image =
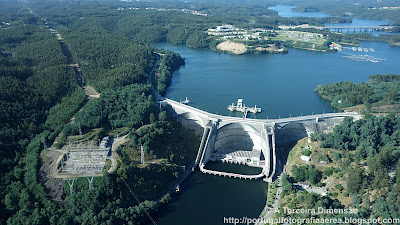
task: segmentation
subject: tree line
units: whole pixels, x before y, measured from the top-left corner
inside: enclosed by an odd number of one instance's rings
[[[315,91],[322,97],[330,100],[332,106],[339,109],[343,109],[347,107],[363,104],[368,108],[374,103],[383,102],[387,104],[393,104],[399,102],[399,75],[388,74],[390,75],[371,75],[368,82],[354,83],[349,81],[333,83],[334,84],[318,85]]]
[[[173,72],[177,69],[182,65],[184,64],[184,60],[179,54],[169,51],[164,51],[164,54],[163,54],[159,63],[159,67],[158,72],[156,75],[156,85],[157,91],[161,96],[165,96],[167,88],[169,87],[172,81]]]
[[[400,132],[399,134],[400,123],[399,118],[394,115],[390,115],[385,117],[378,117],[370,115],[366,115],[364,119],[354,121],[350,118],[345,118],[344,122],[333,129],[333,133],[315,135],[312,139],[317,140],[321,143],[321,147],[338,149],[342,151],[341,157],[337,160],[341,166],[342,170],[347,172],[346,180],[347,184],[347,189],[353,199],[354,206],[358,208],[362,217],[367,218],[375,218],[380,215],[383,218],[396,218],[400,210],[398,206],[399,202],[397,196],[400,192],[400,181],[399,177],[400,167],[399,163],[400,153],[399,147],[400,143]],[[368,197],[373,190],[373,201]],[[388,174],[393,171],[393,175]]]

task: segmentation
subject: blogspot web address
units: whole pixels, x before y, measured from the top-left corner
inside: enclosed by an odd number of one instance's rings
[[[223,224],[244,224],[248,225],[255,224],[355,224],[359,225],[370,224],[400,224],[400,218],[355,218],[351,217],[337,218],[320,218],[316,217],[304,218],[286,218],[282,217],[270,219],[262,218],[255,218],[243,217],[239,218],[233,217],[223,217]]]
[[[223,217],[223,224],[244,224],[248,225],[253,224],[258,224],[262,225],[267,224],[299,224],[350,224],[354,225],[375,224],[400,224],[400,218],[360,218],[358,215],[358,209],[354,208],[334,209],[327,209],[322,207],[318,207],[318,209],[310,208],[312,209],[302,208],[300,209],[283,207],[284,214],[288,217],[265,218],[235,217]],[[324,219],[324,215],[332,215],[325,218]],[[280,212],[277,208],[275,212]]]

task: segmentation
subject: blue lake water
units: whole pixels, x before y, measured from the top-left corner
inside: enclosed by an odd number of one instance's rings
[[[398,65],[400,61],[400,47],[391,46],[386,43],[372,42],[362,42],[361,47],[376,50],[368,53],[345,49],[344,52],[356,55],[362,55],[366,54],[387,60],[378,63],[353,61],[344,57],[347,54],[338,52],[334,53],[315,52],[290,48],[288,54],[275,54],[245,55],[237,56],[205,50],[191,49],[183,45],[159,44],[154,46],[165,48],[180,53],[186,60],[186,64],[174,73],[172,84],[167,92],[167,97],[180,101],[188,97],[191,101],[192,106],[214,113],[225,115],[230,115],[227,106],[240,98],[244,99],[244,103],[249,106],[257,105],[263,109],[262,113],[257,114],[257,118],[273,118],[294,116],[299,115],[334,111],[329,102],[319,97],[314,91],[317,85],[349,80],[356,82],[367,81],[369,75],[377,74],[400,73]]]
[[[322,12],[296,12],[292,11],[293,8],[297,8],[295,6],[279,5],[275,6],[271,6],[267,8],[273,10],[277,11],[279,16],[284,17],[290,18],[291,17],[310,17],[317,18],[327,17],[331,16]],[[324,25],[328,27],[350,27],[371,26],[390,25],[390,23],[384,20],[370,20],[354,18],[353,19],[351,23],[325,23]],[[360,31],[360,30],[349,29],[349,30],[345,29],[347,30],[342,30],[342,32],[347,32],[354,33],[365,32],[364,30]],[[391,33],[383,32],[378,32],[369,30],[368,32],[371,33],[371,31],[374,35],[385,34],[389,34]]]
[[[276,6],[272,6],[268,7],[268,9],[277,11],[279,16],[284,17],[312,17],[319,18],[324,17],[328,17],[330,16],[326,14],[321,12],[293,12],[292,9],[297,7],[294,6],[278,5]]]

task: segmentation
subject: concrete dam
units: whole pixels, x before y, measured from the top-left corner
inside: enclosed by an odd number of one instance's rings
[[[362,116],[354,112],[342,113],[332,113],[277,119],[257,119],[223,116],[209,113],[187,105],[165,98],[159,99],[161,109],[166,111],[168,115],[181,123],[184,127],[195,130],[198,134],[203,134],[197,155],[192,170],[198,166],[203,173],[243,179],[254,179],[265,178],[265,181],[271,182],[275,172],[276,166],[277,146],[296,141],[315,133],[326,132],[342,122],[344,118],[348,116],[358,119]],[[262,173],[255,175],[248,175],[218,171],[206,169],[205,166],[210,160],[233,163],[262,168]]]

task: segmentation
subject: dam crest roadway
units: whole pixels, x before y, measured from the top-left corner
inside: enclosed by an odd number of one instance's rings
[[[290,143],[309,136],[314,133],[326,132],[342,122],[345,117],[352,117],[357,120],[362,116],[355,112],[335,113],[329,113],[277,119],[259,119],[232,117],[213,114],[178,102],[158,95],[157,99],[160,105],[160,108],[166,111],[168,115],[175,119],[185,127],[193,130],[202,135],[201,141],[196,159],[192,165],[191,172],[198,166],[201,172],[208,174],[245,179],[254,179],[265,178],[264,180],[271,183],[275,173],[276,165],[276,154],[279,154],[279,146],[285,143]],[[249,166],[262,168],[262,173],[255,175],[247,175],[211,170],[204,168],[209,160],[241,164]]]

